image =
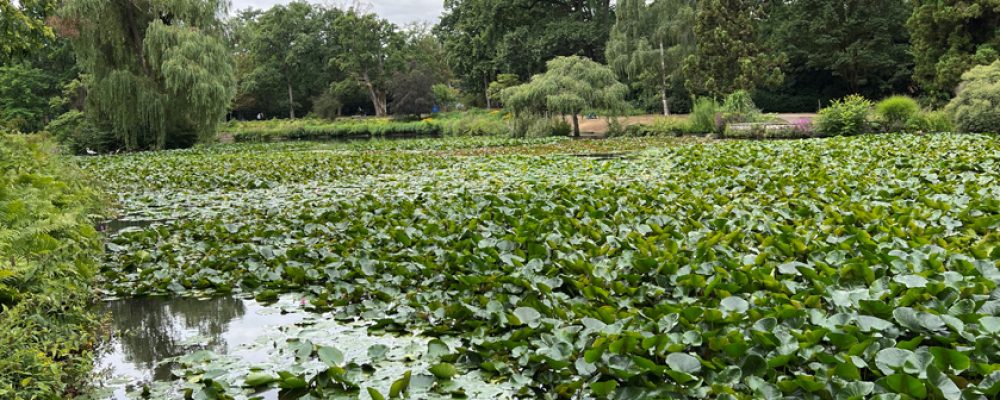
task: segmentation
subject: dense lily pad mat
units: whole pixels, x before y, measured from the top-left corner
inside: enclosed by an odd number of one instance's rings
[[[524,398],[610,397],[615,398],[903,398],[988,399],[1000,393],[1000,143],[988,136],[890,135],[808,141],[699,143],[639,140],[606,142],[597,157],[590,141],[543,144],[545,151],[499,152],[364,149],[228,148],[90,159],[91,168],[121,192],[121,202],[132,217],[163,221],[145,229],[127,229],[111,240],[101,276],[111,295],[252,293],[265,300],[288,291],[307,292],[316,308],[373,323],[372,332],[415,332],[452,343],[436,374],[443,383],[449,374],[473,371],[509,381]],[[318,396],[367,388],[336,361],[318,374],[261,380],[264,385],[292,385]],[[314,347],[310,356],[330,359]],[[400,377],[399,392],[410,379]]]
[[[64,398],[73,394],[88,379],[96,321],[87,308],[93,298],[91,284],[101,252],[101,243],[91,221],[90,214],[100,209],[101,200],[78,170],[58,157],[55,145],[38,137],[0,135],[0,399]]]

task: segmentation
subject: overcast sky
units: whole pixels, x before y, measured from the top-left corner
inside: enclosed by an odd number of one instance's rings
[[[411,22],[425,22],[436,23],[443,10],[443,0],[365,0],[361,2],[370,4],[372,10],[381,16],[399,25]],[[232,0],[233,10],[241,10],[249,7],[265,9],[277,4],[290,2],[292,0]],[[342,0],[311,0],[312,3],[334,4],[350,4],[354,1]]]

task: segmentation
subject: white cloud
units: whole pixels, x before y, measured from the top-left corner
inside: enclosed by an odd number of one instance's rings
[[[403,25],[412,22],[427,22],[436,23],[443,11],[443,0],[367,0],[362,3],[368,3],[373,11],[379,15],[399,25]],[[276,4],[289,3],[292,0],[232,0],[232,10],[239,10],[250,8],[266,9]],[[336,4],[351,4],[347,1],[317,1],[313,3]]]

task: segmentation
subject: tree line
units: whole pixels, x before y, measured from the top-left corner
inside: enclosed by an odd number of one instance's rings
[[[547,62],[563,55],[586,58],[610,67],[627,88],[627,98],[635,109],[666,114],[688,112],[695,97],[722,97],[747,90],[766,111],[813,111],[835,99],[855,93],[875,99],[899,93],[919,97],[929,105],[941,105],[953,96],[965,70],[997,60],[1000,47],[1000,5],[989,0],[619,0],[445,0],[443,18],[435,25],[399,26],[358,8],[338,8],[297,1],[263,10],[231,11],[226,0],[0,0],[0,118],[8,127],[29,132],[53,124],[87,132],[120,148],[135,149],[185,146],[212,136],[224,117],[243,119],[315,116],[417,114],[458,104],[480,107],[501,107],[501,92],[545,71]]]

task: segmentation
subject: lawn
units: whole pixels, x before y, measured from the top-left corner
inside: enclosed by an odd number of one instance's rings
[[[292,292],[306,300],[308,309],[333,320],[360,323],[370,335],[421,337],[427,347],[392,361],[412,366],[388,382],[373,382],[372,374],[382,368],[385,351],[349,352],[332,337],[327,345],[289,338],[274,351],[293,352],[301,365],[243,365],[225,373],[213,372],[208,355],[185,359],[176,379],[189,391],[246,398],[261,388],[276,387],[289,396],[389,398],[419,384],[424,397],[450,398],[469,391],[454,381],[469,373],[509,385],[514,396],[524,398],[864,398],[996,398],[1000,390],[1000,145],[994,137],[972,135],[868,135],[859,137],[793,141],[708,141],[704,139],[616,139],[600,140],[470,138],[332,143],[243,144],[80,159],[86,171],[103,178],[127,221],[157,221],[149,226],[122,230],[110,237],[99,279],[105,296],[254,297],[265,304]]]

